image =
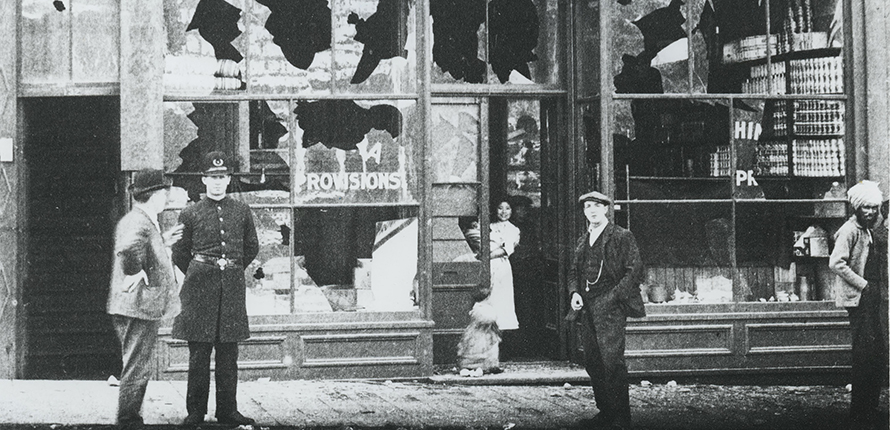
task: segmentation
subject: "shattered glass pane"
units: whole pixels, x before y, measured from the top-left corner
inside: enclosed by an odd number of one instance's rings
[[[173,185],[187,191],[189,200],[198,201],[205,188],[201,181],[203,156],[212,151],[221,151],[234,158],[235,173],[230,190],[239,190],[241,179],[236,173],[240,171],[243,160],[238,159],[239,137],[239,111],[237,103],[205,103],[165,102],[164,107],[164,148],[165,170],[173,176]]]
[[[559,82],[560,65],[564,61],[559,43],[561,32],[561,3],[556,0],[491,0],[488,5],[489,51],[489,84],[555,84]]]
[[[331,92],[332,63],[331,52],[331,11],[326,0],[281,1],[277,0],[259,0],[251,6],[250,13],[246,16],[245,27],[251,50],[246,54],[248,65],[248,91],[253,93],[274,94],[326,94]]]
[[[479,106],[475,104],[433,104],[432,109],[432,143],[431,148],[433,161],[431,174],[433,183],[462,182],[478,182],[478,177],[479,125]]]
[[[485,80],[486,36],[485,30],[486,10],[486,0],[435,0],[430,2],[430,12],[432,19],[431,37],[433,66],[431,74],[433,83],[481,83]]]
[[[438,83],[545,84],[558,84],[562,53],[557,41],[562,40],[561,3],[555,0],[442,0],[431,2],[433,66],[432,81]]]
[[[416,152],[420,146],[416,113],[416,102],[412,100],[390,101],[319,100],[297,102],[293,110],[297,118],[293,137],[295,144],[295,174],[293,187],[296,204],[407,203],[416,201],[417,178],[415,174]]]
[[[254,208],[253,212],[260,248],[256,259],[247,266],[245,272],[245,284],[247,288],[246,300],[248,315],[275,315],[291,313],[291,278],[292,266],[291,249],[293,225],[290,209],[264,209]]]
[[[249,175],[239,178],[241,183],[240,192],[246,199],[249,195],[252,203],[277,203],[282,204],[290,202],[290,164],[290,147],[293,143],[289,130],[293,126],[289,102],[276,100],[260,100],[250,102],[249,107],[250,124],[249,139],[249,168],[245,168]]]
[[[418,255],[418,227],[416,207],[338,207],[334,208],[301,208],[294,211],[294,224],[293,266],[295,282],[294,289],[294,312],[410,311],[417,309],[416,278]]]
[[[191,142],[197,139],[198,135],[198,127],[188,116],[195,110],[191,102],[164,102],[164,164],[165,172],[168,174],[177,170],[184,161],[180,157],[181,151]]]
[[[729,163],[729,108],[723,103],[706,100],[663,100],[641,99],[629,101],[625,100],[617,101],[614,108],[613,138],[616,188],[619,198],[654,200],[725,199],[730,198]]]
[[[733,212],[731,203],[691,203],[687,204],[637,203],[626,203],[627,210],[616,210],[616,224],[629,226],[637,240],[641,257],[647,266],[646,277],[641,286],[643,292],[650,303],[682,304],[687,303],[728,303],[734,301],[732,252],[733,234]]]
[[[336,26],[334,34],[336,52],[335,59],[335,69],[337,85],[341,92],[374,93],[399,93],[414,92],[417,80],[416,55],[415,7],[413,1],[405,0],[347,0],[338,3],[335,12]]]
[[[671,93],[688,92],[688,40],[686,32],[686,15],[687,7],[683,0],[635,0],[627,5],[613,4],[612,28],[612,66],[616,93]]]
[[[165,55],[165,69],[164,80],[165,94],[207,95],[216,90],[240,90],[244,88],[245,66],[243,59],[248,49],[242,30],[250,5],[250,0],[164,0],[164,17],[167,34],[167,49]]]

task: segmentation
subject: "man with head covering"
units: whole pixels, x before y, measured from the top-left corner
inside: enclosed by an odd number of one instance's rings
[[[253,216],[249,206],[226,195],[231,178],[231,164],[225,153],[213,151],[205,155],[202,180],[206,189],[206,197],[181,211],[179,220],[183,227],[182,238],[172,249],[173,262],[186,274],[180,294],[182,310],[173,323],[172,336],[188,342],[189,358],[186,404],[188,414],[183,425],[197,425],[204,422],[209,395],[211,354],[215,349],[216,417],[219,424],[251,425],[256,422],[238,412],[236,398],[238,377],[237,373],[238,343],[250,336],[246,305],[244,269],[258,255],[259,245]]]
[[[181,225],[162,233],[158,221],[158,215],[165,209],[171,182],[164,177],[164,172],[159,170],[142,170],[135,172],[129,190],[134,202],[132,210],[118,222],[115,232],[115,246],[110,288],[107,301],[107,309],[121,344],[122,362],[117,417],[117,423],[123,429],[137,429],[143,426],[141,408],[150,376],[152,355],[155,347],[160,320],[165,317],[172,317],[179,311],[178,286],[175,280],[173,265],[167,251],[181,237]]]
[[[887,363],[888,341],[885,328],[888,310],[886,276],[881,274],[887,270],[886,240],[882,240],[884,249],[879,249],[875,239],[875,228],[879,224],[878,213],[883,197],[877,183],[865,180],[851,187],[847,194],[849,202],[854,213],[834,235],[835,245],[829,260],[830,269],[837,274],[834,287],[836,306],[847,308],[852,335],[852,387],[850,411],[850,418],[853,425],[868,428],[877,424],[880,417],[878,406],[881,388],[888,372]]]
[[[631,428],[631,420],[626,363],[624,358],[625,346],[626,318],[646,316],[639,286],[643,278],[643,265],[634,236],[630,231],[610,223],[607,217],[613,201],[601,192],[594,191],[578,197],[589,226],[576,244],[567,284],[573,319],[581,321],[581,337],[584,350],[584,364],[589,376],[599,414],[580,423],[582,427],[626,429]]]

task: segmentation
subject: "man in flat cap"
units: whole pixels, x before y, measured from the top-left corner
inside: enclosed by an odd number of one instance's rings
[[[174,322],[172,332],[174,338],[188,341],[189,362],[186,403],[188,413],[184,425],[196,425],[204,422],[209,397],[211,352],[215,349],[216,410],[215,415],[218,422],[223,424],[252,425],[254,420],[244,416],[238,411],[236,398],[238,377],[237,372],[238,342],[249,338],[244,269],[258,255],[259,245],[252,212],[248,205],[227,196],[227,188],[231,179],[231,166],[228,157],[220,152],[209,152],[204,159],[203,181],[207,196],[181,212],[179,220],[184,227],[181,240],[173,247],[173,262],[186,274],[180,295],[182,311]]]
[[[163,318],[171,318],[179,311],[178,286],[174,276],[174,269],[167,248],[177,242],[181,235],[181,225],[162,233],[158,221],[158,216],[166,207],[169,188],[171,184],[160,170],[144,170],[135,172],[129,190],[134,201],[132,210],[117,223],[115,234],[115,244],[110,288],[107,301],[107,311],[110,315],[121,345],[122,363],[118,403],[117,422],[120,427],[126,429],[139,429],[143,424],[141,409],[151,370],[150,364],[156,342],[159,322]]]
[[[585,360],[585,367],[590,379],[599,414],[582,424],[587,427],[625,429],[631,428],[631,421],[626,364],[624,359],[626,318],[646,316],[639,286],[643,277],[643,266],[635,239],[631,232],[609,222],[607,215],[612,203],[611,199],[600,192],[593,191],[579,197],[589,227],[577,242],[569,274],[568,291],[571,298],[571,309],[580,321]]]
[[[881,388],[887,377],[888,342],[886,328],[888,310],[886,273],[887,267],[887,256],[886,241],[882,240],[884,249],[876,245],[874,228],[879,224],[879,208],[883,199],[883,195],[876,182],[864,180],[851,187],[847,194],[850,205],[854,213],[840,228],[834,236],[834,248],[829,259],[829,266],[836,275],[834,290],[836,305],[847,309],[852,333],[852,388],[850,410],[850,418],[853,428],[871,428],[879,423],[881,418],[878,406]]]

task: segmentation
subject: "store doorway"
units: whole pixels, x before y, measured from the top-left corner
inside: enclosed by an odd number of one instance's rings
[[[109,318],[105,311],[112,256],[114,224],[120,212],[117,200],[121,194],[117,186],[119,168],[119,100],[111,97],[25,98],[22,103],[24,115],[23,140],[27,179],[25,187],[26,258],[23,295],[25,314],[25,356],[23,376],[28,379],[106,379],[110,375],[119,375],[120,355],[118,344]]]
[[[492,98],[489,109],[490,144],[489,165],[490,196],[489,214],[496,220],[498,205],[507,201],[512,213],[509,221],[520,229],[520,240],[510,258],[513,278],[514,300],[520,329],[504,331],[501,352],[503,361],[543,361],[561,359],[559,305],[560,293],[558,278],[557,219],[556,199],[558,166],[557,105],[555,100],[530,98],[524,99]]]

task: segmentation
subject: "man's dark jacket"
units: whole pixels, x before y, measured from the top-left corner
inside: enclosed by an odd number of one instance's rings
[[[603,245],[603,270],[608,279],[614,279],[619,281],[606,294],[613,295],[626,316],[640,318],[646,315],[639,286],[644,276],[644,268],[635,239],[631,232],[619,226],[609,223],[601,234],[600,238]],[[568,290],[569,296],[576,292],[580,294],[586,304],[591,302],[589,295],[582,286],[587,285],[584,276],[583,257],[585,253],[585,247],[589,247],[589,231],[581,236],[576,244],[570,269],[568,283]]]

